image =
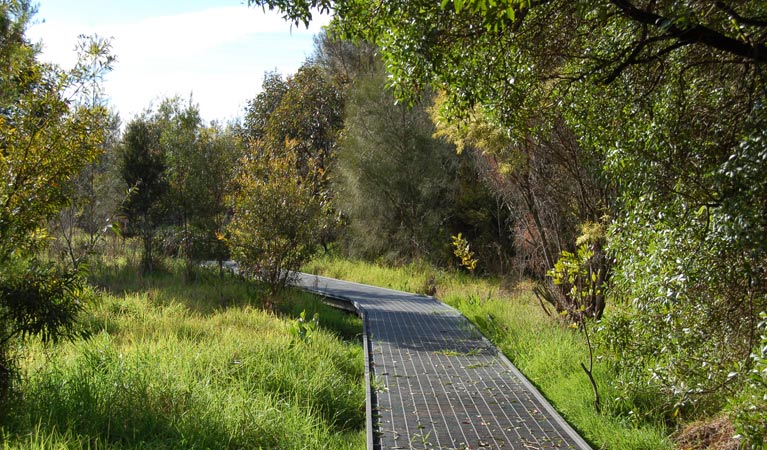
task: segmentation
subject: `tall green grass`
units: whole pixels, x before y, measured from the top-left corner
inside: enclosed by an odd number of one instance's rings
[[[49,449],[151,448],[168,449],[361,449],[365,447],[365,407],[363,351],[357,340],[362,328],[358,318],[321,305],[317,298],[291,290],[269,300],[278,312],[264,311],[264,291],[254,282],[201,270],[195,283],[185,282],[182,263],[168,262],[162,274],[144,277],[123,260],[91,266],[94,302],[82,322],[92,337],[49,347],[31,341],[24,350],[21,379],[0,431],[4,449],[16,448]],[[320,327],[306,339],[291,333],[291,324],[302,310],[320,315]]]
[[[432,282],[437,288],[436,296],[459,310],[481,330],[539,389],[563,415],[595,449],[633,450],[670,449],[674,447],[667,436],[669,432],[662,424],[639,423],[631,416],[610,410],[610,399],[617,396],[608,383],[609,372],[597,361],[594,370],[603,401],[608,406],[600,413],[595,412],[593,391],[579,363],[589,364],[588,348],[582,333],[568,328],[545,314],[532,292],[531,285],[523,283],[513,286],[503,286],[499,280],[475,277],[467,274],[438,270],[422,263],[392,268],[333,257],[323,257],[312,262],[303,270],[321,275],[422,294]]]

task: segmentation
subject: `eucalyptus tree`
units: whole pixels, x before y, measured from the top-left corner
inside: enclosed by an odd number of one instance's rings
[[[270,113],[264,129],[264,140],[275,146],[284,145],[287,140],[295,143],[294,149],[297,153],[297,165],[308,164],[311,159],[325,171],[331,166],[339,132],[343,122],[343,96],[337,87],[317,65],[305,64],[293,75],[286,80],[286,90],[280,99],[279,103]]]
[[[251,139],[260,139],[264,137],[265,133],[265,128],[273,111],[279,106],[288,88],[287,82],[279,72],[265,72],[261,91],[251,100],[247,104],[243,124],[243,131],[244,137]]]
[[[334,164],[338,138],[343,124],[344,97],[338,85],[317,65],[307,62],[296,73],[283,80],[279,74],[267,74],[264,80],[263,90],[247,107],[243,135],[250,153],[256,157],[261,152],[270,159],[275,152],[291,153],[303,182],[310,184],[314,195],[328,208],[323,208],[325,216],[319,225],[322,246],[326,246],[336,236],[337,215],[331,207],[333,194],[328,178]]]

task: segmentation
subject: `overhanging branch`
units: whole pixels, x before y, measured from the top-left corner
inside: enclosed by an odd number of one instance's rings
[[[762,63],[767,62],[767,46],[760,44],[750,44],[727,36],[707,27],[699,25],[683,28],[676,25],[672,20],[649,11],[638,8],[628,0],[611,0],[626,16],[636,21],[661,29],[669,35],[683,42],[698,43],[738,56]]]

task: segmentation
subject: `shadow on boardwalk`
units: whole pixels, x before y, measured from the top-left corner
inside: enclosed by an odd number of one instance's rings
[[[372,383],[369,394],[369,425],[369,447],[376,449],[576,449],[585,450],[590,448],[519,371],[457,311],[433,298],[309,275],[302,274],[296,283],[299,287],[328,297],[350,302],[364,312]]]

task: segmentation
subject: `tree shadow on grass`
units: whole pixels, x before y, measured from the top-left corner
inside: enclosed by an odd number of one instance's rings
[[[233,408],[232,402],[214,404],[204,395],[195,395],[189,388],[163,389],[152,388],[152,382],[143,378],[145,374],[127,371],[116,378],[112,372],[120,372],[119,368],[96,368],[107,373],[82,373],[83,377],[65,377],[55,371],[43,380],[26,396],[15,404],[14,421],[7,428],[9,442],[16,439],[24,446],[24,439],[36,433],[40,441],[49,440],[51,444],[61,439],[70,449],[74,442],[83,443],[85,448],[138,448],[171,449],[205,448],[214,449],[245,448],[285,448],[287,438],[295,439],[291,445],[302,447],[310,446],[317,437],[295,436],[300,429],[311,429],[313,419],[308,417],[297,428],[295,415],[287,420],[280,408],[290,410],[292,406],[266,395],[251,399],[241,398]]]

